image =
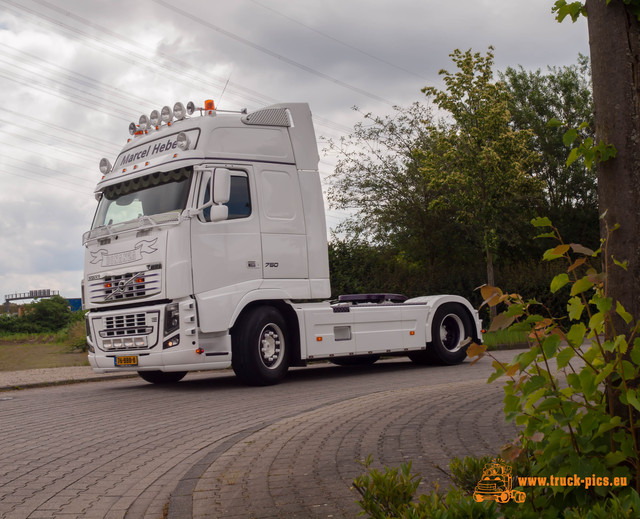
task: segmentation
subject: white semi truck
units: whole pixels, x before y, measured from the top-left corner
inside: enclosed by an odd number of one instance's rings
[[[216,110],[210,99],[201,107],[179,104],[143,116],[128,128],[132,136],[112,165],[106,158],[99,163],[103,175],[94,192],[99,204],[90,230],[83,235],[85,251],[83,290],[90,364],[97,373],[135,371],[146,381],[160,384],[178,382],[188,371],[231,368],[246,384],[263,385],[280,382],[290,366],[303,366],[311,360],[326,359],[339,364],[373,363],[382,355],[407,355],[416,363],[459,364],[465,357],[468,340],[481,341],[481,324],[478,314],[466,299],[453,295],[426,296],[411,299],[395,294],[348,294],[331,301],[327,239],[317,146],[309,105],[302,103],[277,104],[251,113]]]

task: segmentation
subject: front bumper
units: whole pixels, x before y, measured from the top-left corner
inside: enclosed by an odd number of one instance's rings
[[[127,371],[159,370],[164,371],[185,371],[229,368],[231,364],[231,338],[227,331],[219,333],[203,334],[199,331],[195,301],[189,297],[169,304],[161,304],[96,312],[92,311],[87,314],[89,361],[95,372],[101,373]],[[178,320],[171,322],[171,315],[167,315],[168,309],[178,307]],[[125,360],[129,363],[124,365],[118,364]]]

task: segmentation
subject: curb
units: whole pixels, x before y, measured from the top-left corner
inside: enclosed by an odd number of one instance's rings
[[[19,384],[12,385],[0,386],[0,392],[45,387],[66,385],[79,383],[94,382],[100,381],[124,379],[138,377],[137,373],[131,374],[114,375],[104,376],[99,376],[87,378],[67,379]]]

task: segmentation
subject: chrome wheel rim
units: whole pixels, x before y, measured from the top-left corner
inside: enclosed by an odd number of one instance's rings
[[[442,319],[440,327],[440,340],[445,349],[451,352],[457,352],[461,347],[462,341],[464,337],[464,326],[460,317],[456,314],[448,314]]]
[[[258,348],[259,346],[260,359],[263,365],[268,369],[276,369],[282,363],[284,350],[284,336],[280,327],[272,323],[270,323],[264,326],[260,334]]]

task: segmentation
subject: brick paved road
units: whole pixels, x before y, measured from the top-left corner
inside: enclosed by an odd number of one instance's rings
[[[318,366],[293,371],[283,384],[266,388],[241,387],[230,372],[190,375],[176,387],[162,388],[132,379],[5,392],[0,393],[0,518],[146,518],[223,517],[354,517],[358,511],[349,482],[362,470],[354,460],[372,453],[379,464],[394,465],[410,458],[425,478],[424,490],[440,475],[431,464],[445,466],[452,456],[492,454],[513,435],[514,429],[502,421],[500,385],[484,383],[491,369],[489,360],[452,367],[418,367],[401,360],[386,361],[364,369]],[[499,352],[508,361],[516,352]]]

